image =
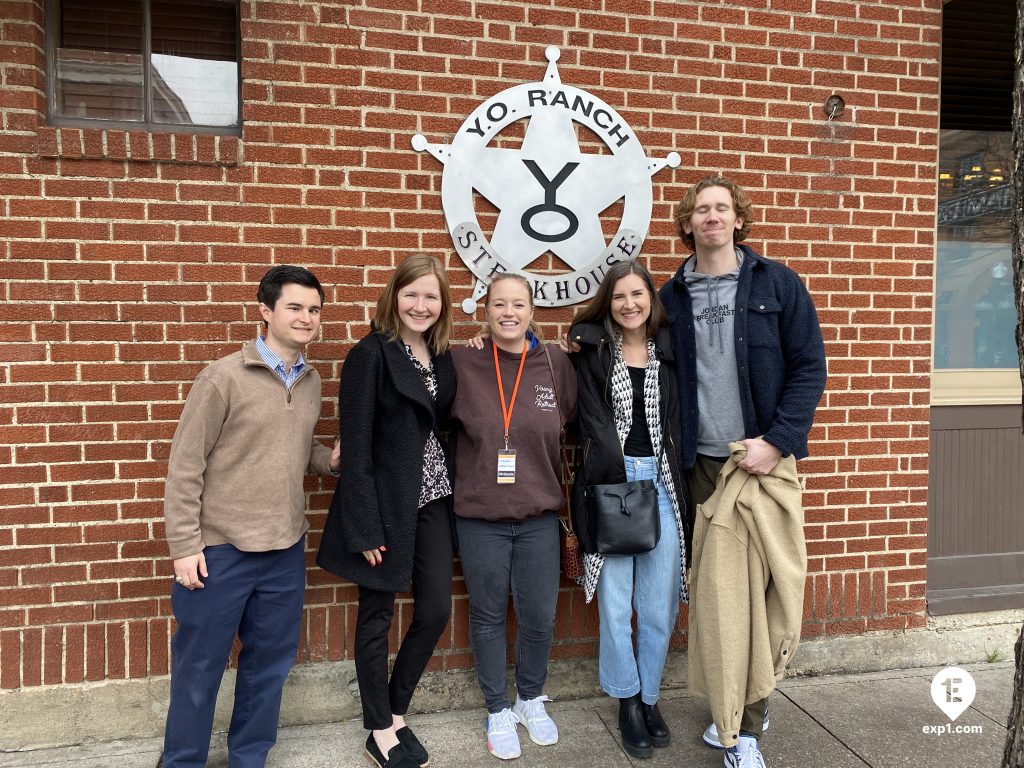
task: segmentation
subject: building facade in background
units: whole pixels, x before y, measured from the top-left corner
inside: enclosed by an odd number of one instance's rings
[[[392,268],[411,252],[434,253],[447,263],[457,305],[470,298],[476,278],[456,254],[441,207],[442,164],[411,146],[414,135],[447,145],[477,105],[510,86],[542,79],[549,45],[559,48],[561,80],[593,94],[624,118],[650,157],[679,153],[680,165],[652,175],[652,220],[639,258],[665,279],[686,255],[671,226],[671,208],[692,182],[722,171],[750,190],[759,211],[750,244],[799,271],[815,299],[825,336],[830,377],[811,436],[811,457],[802,461],[809,561],[803,634],[809,638],[922,628],[927,623],[928,558],[976,554],[956,539],[943,550],[929,534],[929,453],[942,430],[937,371],[1013,368],[1001,235],[979,223],[999,208],[1006,149],[1003,139],[946,122],[940,102],[944,12],[941,0],[857,2],[838,0],[581,0],[574,2],[435,0],[362,2],[93,0],[11,0],[0,5],[0,573],[0,689],[165,676],[168,672],[170,564],[163,539],[162,490],[170,441],[190,382],[202,367],[253,337],[259,320],[251,287],[271,263],[297,263],[315,270],[327,290],[323,339],[308,350],[325,381],[324,442],[336,432],[335,392],[342,359],[369,327],[372,307]],[[300,662],[351,659],[356,588],[310,567]],[[596,609],[567,581],[561,595],[554,657],[593,656],[598,630]],[[452,621],[431,664],[438,671],[471,666],[466,592],[457,575]],[[315,548],[332,488],[310,478],[310,547]],[[548,336],[564,331],[574,309],[564,305],[537,311]],[[479,194],[472,203],[483,231],[493,230],[500,211]],[[1024,532],[996,536],[997,554],[1024,550]],[[569,268],[549,251],[526,268],[554,274]],[[601,213],[608,240],[624,214],[619,200]],[[510,125],[497,142],[514,148],[526,132],[525,121]],[[977,427],[969,397],[954,406],[967,428]],[[945,516],[970,522],[978,511],[961,501]],[[458,336],[469,337],[480,324],[462,314]],[[579,146],[597,151],[598,140],[579,127]],[[1018,469],[989,482],[1020,482]],[[845,102],[841,111],[824,107],[833,94]],[[685,647],[685,611],[674,646]],[[1019,386],[1001,396],[1019,404]]]

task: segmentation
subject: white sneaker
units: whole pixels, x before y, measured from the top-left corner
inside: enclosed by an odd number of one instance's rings
[[[487,720],[487,749],[494,756],[504,760],[514,759],[520,757],[521,749],[517,729],[518,718],[511,709],[505,708],[501,712],[489,714]]]
[[[552,701],[545,695],[529,700],[524,700],[518,696],[512,710],[513,714],[526,726],[530,739],[536,744],[543,746],[555,744],[559,738],[557,726],[547,713],[544,706],[544,701]]]
[[[718,732],[715,724],[713,721],[704,732],[702,738],[704,743],[709,747],[716,749],[724,749],[718,737]],[[769,721],[767,714],[762,727],[762,732],[768,731]]]
[[[759,748],[758,741],[754,737],[740,736],[736,745],[724,750],[724,768],[767,768]]]

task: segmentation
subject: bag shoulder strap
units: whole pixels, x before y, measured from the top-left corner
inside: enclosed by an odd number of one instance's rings
[[[560,430],[559,437],[563,476],[564,482],[562,487],[568,513],[566,518],[559,517],[563,527],[568,534],[573,534],[570,493],[566,491],[566,482],[570,488],[575,478],[569,461],[565,438],[565,430],[560,408],[557,380],[552,361],[547,345],[542,343],[542,347],[544,351],[555,395],[556,411],[558,415]]]
[[[560,401],[558,390],[557,379],[554,371],[553,364],[547,344],[541,343],[545,356],[554,391],[555,397],[556,410],[558,413],[560,429],[562,433],[561,437],[564,437],[564,428],[560,410],[559,399]]]

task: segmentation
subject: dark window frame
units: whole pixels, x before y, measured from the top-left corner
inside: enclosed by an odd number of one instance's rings
[[[145,116],[143,120],[113,120],[101,118],[69,117],[57,114],[57,50],[61,32],[60,0],[45,0],[45,33],[47,124],[57,127],[66,127],[136,131],[152,133],[180,133],[196,135],[215,135],[242,136],[243,84],[241,74],[242,53],[240,0],[222,0],[224,5],[234,5],[235,13],[237,93],[237,126],[217,126],[163,122],[157,122],[152,119],[153,111],[151,17],[151,0],[141,0],[143,19],[142,63],[143,79],[143,108]]]

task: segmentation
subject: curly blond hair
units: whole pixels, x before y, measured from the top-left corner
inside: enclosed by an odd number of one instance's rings
[[[744,241],[749,233],[754,212],[754,206],[748,194],[736,183],[721,175],[712,175],[701,180],[691,187],[676,206],[674,212],[674,222],[676,231],[679,236],[690,249],[695,249],[695,243],[692,233],[685,233],[684,225],[688,224],[696,205],[696,197],[704,190],[710,187],[721,187],[729,190],[733,200],[733,206],[736,214],[743,222],[742,226],[733,233],[733,243]]]

